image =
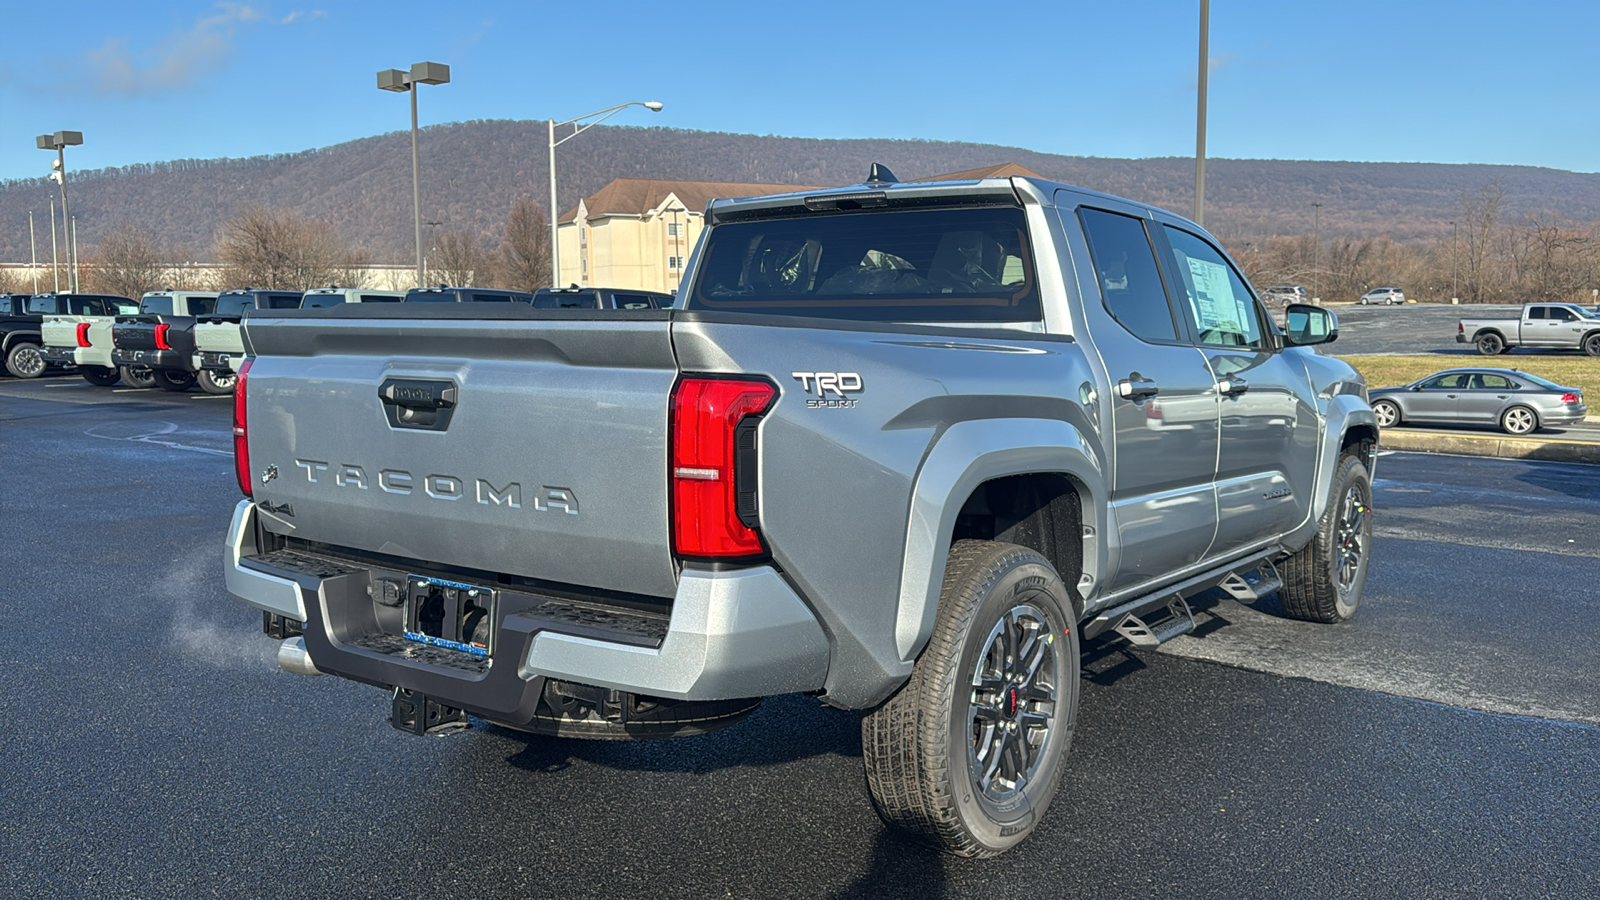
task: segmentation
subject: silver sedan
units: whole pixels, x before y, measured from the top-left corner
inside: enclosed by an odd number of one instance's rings
[[[1463,368],[1440,371],[1405,386],[1372,390],[1368,396],[1380,428],[1403,424],[1448,424],[1497,426],[1508,434],[1525,435],[1544,427],[1576,424],[1584,419],[1587,411],[1582,392],[1511,368]]]

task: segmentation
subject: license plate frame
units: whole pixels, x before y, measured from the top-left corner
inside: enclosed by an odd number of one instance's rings
[[[499,596],[497,591],[488,587],[428,576],[412,574],[407,576],[404,637],[415,642],[465,653],[482,658],[492,658],[497,630]]]

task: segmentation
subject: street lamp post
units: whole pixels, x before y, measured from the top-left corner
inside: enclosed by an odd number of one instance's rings
[[[635,105],[644,107],[654,112],[662,111],[663,104],[657,101],[631,101],[560,122],[550,119],[548,128],[549,148],[551,246],[551,283],[553,287],[560,287],[558,219],[559,215],[555,153],[556,147],[624,109]],[[558,141],[555,136],[555,128],[569,124],[575,125],[573,132]],[[577,124],[587,119],[595,119],[585,124]]]
[[[424,272],[421,230],[422,220],[420,209],[420,168],[418,145],[417,84],[445,84],[450,82],[449,65],[432,62],[420,62],[413,65],[409,71],[393,69],[377,72],[377,86],[385,91],[410,92],[412,164],[413,172],[416,274],[418,288],[424,285]]]
[[[70,232],[70,214],[68,205],[66,185],[67,180],[64,159],[64,147],[69,146],[81,145],[83,141],[82,133],[75,131],[59,131],[52,134],[39,135],[36,140],[36,146],[40,149],[55,150],[58,155],[52,166],[51,180],[56,181],[60,188],[62,211],[63,242],[66,246],[69,258],[67,267],[69,291],[74,293],[78,291],[76,263]],[[51,226],[54,240],[54,225]]]
[[[1194,205],[1194,220],[1197,225],[1203,225],[1206,129],[1208,81],[1209,0],[1200,1],[1198,85],[1196,167],[1196,183]]]
[[[1457,265],[1457,238],[1458,230],[1456,221],[1451,221],[1452,231],[1452,303],[1457,302],[1458,298]]]
[[[1320,301],[1320,208],[1323,204],[1319,202],[1314,202],[1314,239],[1313,282],[1313,301]]]

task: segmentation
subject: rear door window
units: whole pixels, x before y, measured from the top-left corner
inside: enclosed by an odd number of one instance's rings
[[[1125,329],[1145,341],[1170,343],[1178,340],[1179,336],[1155,254],[1143,221],[1137,218],[1090,208],[1081,208],[1079,214],[1086,236],[1105,308]]]

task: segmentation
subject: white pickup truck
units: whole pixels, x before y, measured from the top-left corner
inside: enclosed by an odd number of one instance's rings
[[[1579,350],[1592,357],[1600,357],[1600,316],[1575,304],[1567,303],[1525,303],[1520,318],[1463,319],[1458,322],[1457,343],[1474,343],[1481,354],[1491,356],[1506,353],[1516,347],[1546,349]]]
[[[155,382],[148,367],[120,368],[113,362],[112,328],[118,315],[137,315],[139,304],[130,298],[112,295],[56,294],[59,303],[65,304],[60,314],[46,314],[41,322],[42,356],[46,364],[76,367],[85,380],[97,386],[112,386],[120,381],[131,387],[149,387]]]

